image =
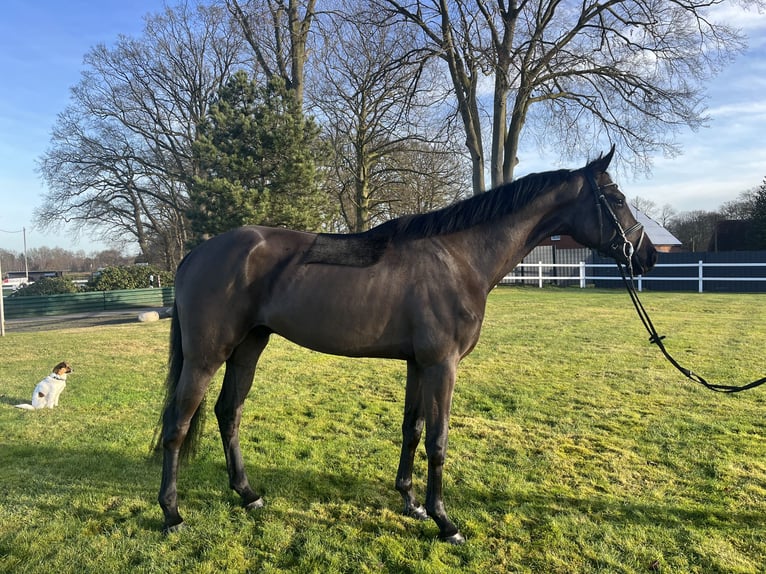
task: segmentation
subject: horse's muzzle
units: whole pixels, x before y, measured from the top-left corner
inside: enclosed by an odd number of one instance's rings
[[[643,275],[651,271],[654,266],[656,265],[658,257],[658,252],[649,242],[641,247],[638,251],[634,252],[631,258],[632,269],[635,275]]]

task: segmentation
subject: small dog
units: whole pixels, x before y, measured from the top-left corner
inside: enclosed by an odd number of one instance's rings
[[[66,385],[67,375],[73,371],[72,367],[65,361],[56,365],[53,369],[51,374],[37,384],[33,391],[32,404],[24,404],[14,405],[18,408],[28,410],[33,410],[45,408],[53,408],[58,406],[60,396]]]

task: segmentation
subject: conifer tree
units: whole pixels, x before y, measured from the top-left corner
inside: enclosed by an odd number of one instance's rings
[[[198,139],[193,146],[201,171],[190,190],[191,207],[188,214],[196,241],[242,225],[255,224],[313,230],[320,228],[327,209],[326,197],[317,182],[317,157],[321,147],[318,128],[312,120],[304,116],[296,100],[280,78],[274,77],[264,85],[248,77],[245,72],[240,71],[221,89],[218,100],[212,105],[207,120],[200,126]]]
[[[754,235],[756,243],[755,248],[761,250],[766,250],[766,177],[755,193],[755,198],[753,210],[751,218],[754,228]]]

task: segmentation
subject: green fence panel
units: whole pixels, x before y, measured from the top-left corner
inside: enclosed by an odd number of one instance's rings
[[[8,297],[4,298],[5,319],[26,318],[41,316],[50,316],[80,313],[89,313],[137,308],[167,307],[173,304],[174,296],[174,288],[169,286],[164,288],[155,288],[53,295],[48,296]]]
[[[161,289],[138,289],[136,290],[110,291],[104,293],[104,310],[115,310],[139,307],[163,307],[163,299]]]

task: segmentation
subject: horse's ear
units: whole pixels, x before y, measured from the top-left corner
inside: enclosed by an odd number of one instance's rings
[[[593,170],[597,173],[601,173],[606,172],[610,164],[614,154],[615,150],[615,145],[613,144],[609,152],[605,155],[603,155],[590,163],[587,167]]]

